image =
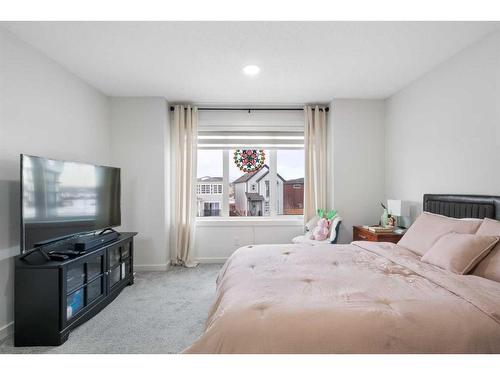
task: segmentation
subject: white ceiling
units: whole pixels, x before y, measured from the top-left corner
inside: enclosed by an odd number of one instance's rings
[[[188,101],[200,103],[292,103],[328,102],[333,98],[386,98],[467,46],[479,40],[500,27],[500,23],[490,22],[3,22],[2,24],[22,39],[33,45],[83,79],[109,96],[164,96],[170,101]],[[256,63],[262,71],[257,77],[250,78],[242,74],[242,66]]]

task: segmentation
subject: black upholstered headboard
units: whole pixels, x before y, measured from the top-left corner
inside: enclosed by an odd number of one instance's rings
[[[425,194],[423,198],[423,210],[429,212],[456,218],[488,218],[500,220],[500,196],[465,195],[431,194]]]

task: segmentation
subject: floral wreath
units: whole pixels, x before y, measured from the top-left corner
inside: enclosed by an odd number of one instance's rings
[[[252,172],[257,171],[263,167],[265,159],[265,154],[264,150],[236,150],[234,153],[234,161],[236,165],[241,171],[246,172]]]

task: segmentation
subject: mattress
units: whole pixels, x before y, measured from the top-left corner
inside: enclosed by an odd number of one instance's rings
[[[420,261],[420,256],[394,244],[358,241],[348,245],[313,245],[301,244],[245,246],[239,249],[229,258],[218,275],[216,297],[210,310],[204,331],[200,338],[186,349],[184,353],[500,353],[500,283],[471,275],[457,275]]]

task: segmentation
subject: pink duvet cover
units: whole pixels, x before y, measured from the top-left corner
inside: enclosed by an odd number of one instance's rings
[[[198,340],[185,350],[186,353],[500,353],[500,283],[474,276],[459,276],[420,261],[420,257],[405,249],[389,243],[355,242],[350,245],[259,245],[240,248],[228,260],[218,276],[216,299],[210,311],[204,332]]]

